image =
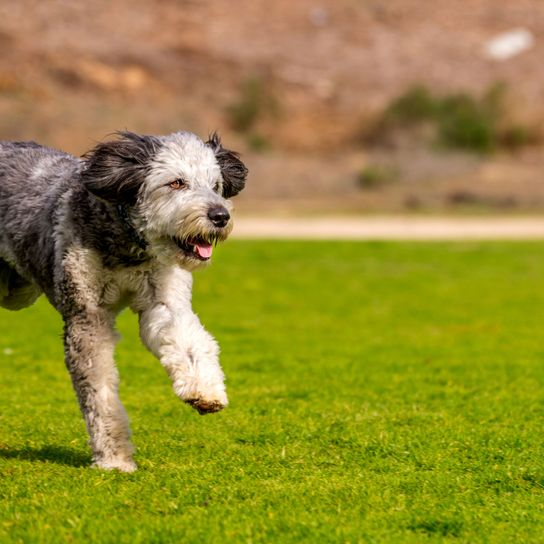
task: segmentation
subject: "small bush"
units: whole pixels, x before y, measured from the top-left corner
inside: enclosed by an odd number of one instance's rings
[[[230,125],[236,130],[243,133],[247,133],[252,130],[260,119],[271,113],[276,113],[278,109],[277,102],[270,89],[260,76],[252,76],[245,81],[241,86],[238,100],[228,106],[226,111]]]
[[[254,151],[261,152],[269,150],[271,148],[271,144],[269,140],[264,136],[260,134],[256,133],[250,133],[247,137],[247,143],[250,149]]]
[[[396,122],[409,124],[432,119],[436,116],[437,105],[436,101],[431,94],[428,89],[422,86],[415,86],[402,95],[393,102],[385,112],[385,120],[389,122]]]
[[[450,95],[437,102],[437,112],[435,118],[438,134],[438,143],[447,148],[458,148],[481,153],[488,153],[494,150],[498,143],[497,120],[498,111],[495,105],[485,100],[479,101],[464,93]]]
[[[537,142],[538,138],[532,130],[525,126],[517,124],[515,124],[504,129],[499,136],[500,138],[499,142],[500,146],[510,149],[517,149],[533,143]]]
[[[390,165],[370,164],[361,171],[358,177],[358,183],[361,188],[368,189],[374,189],[393,182],[398,178],[398,172],[396,168]]]
[[[506,115],[504,103],[506,88],[503,84],[495,84],[479,99],[465,92],[454,93],[440,96],[433,95],[425,86],[415,86],[393,101],[385,111],[375,131],[380,133],[380,139],[371,137],[370,141],[386,138],[389,132],[401,130],[409,130],[425,124],[432,126],[432,142],[446,149],[461,149],[483,154],[489,153],[501,147],[511,149],[517,148],[535,141],[535,137],[529,127],[509,121]]]

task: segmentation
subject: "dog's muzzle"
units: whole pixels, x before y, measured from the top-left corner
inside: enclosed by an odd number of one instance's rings
[[[213,228],[210,228],[209,232],[183,237],[171,236],[172,239],[185,256],[198,261],[207,261],[211,258],[213,247],[218,242],[226,239],[232,227],[229,223],[231,218],[228,209],[224,206],[218,204],[210,207],[207,212],[207,218]]]

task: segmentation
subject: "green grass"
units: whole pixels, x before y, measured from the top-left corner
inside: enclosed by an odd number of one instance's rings
[[[196,275],[195,308],[221,345],[232,405],[223,413],[203,418],[177,400],[160,365],[139,344],[135,317],[125,312],[118,321],[123,338],[117,351],[122,380],[121,394],[131,418],[140,470],[134,474],[104,473],[87,467],[90,460],[84,429],[62,360],[59,319],[43,301],[25,312],[0,314],[0,542],[108,542],[115,543],[204,542],[342,542],[544,542],[544,455],[542,426],[544,403],[544,243],[451,243],[447,244],[230,242],[219,250],[213,267]]]

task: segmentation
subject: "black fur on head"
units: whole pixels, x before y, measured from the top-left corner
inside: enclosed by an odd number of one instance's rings
[[[100,143],[93,149],[85,154],[83,158],[86,164],[82,172],[82,179],[87,189],[96,196],[110,202],[132,204],[136,202],[138,192],[145,178],[152,159],[160,147],[160,140],[154,136],[140,135],[126,131],[116,133],[120,139]]]
[[[248,171],[246,167],[239,158],[239,154],[226,148],[222,147],[220,138],[216,131],[209,138],[206,144],[212,148],[215,154],[218,163],[220,167],[222,176],[224,181],[223,188],[223,196],[226,198],[231,198],[240,192],[244,187]]]

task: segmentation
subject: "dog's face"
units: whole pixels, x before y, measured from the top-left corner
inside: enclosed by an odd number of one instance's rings
[[[222,147],[219,137],[215,133],[206,143],[192,133],[180,132],[165,136],[143,136],[123,131],[118,140],[102,143],[84,157],[86,162],[82,175],[87,190],[100,198],[125,208],[139,233],[149,245],[149,249],[158,259],[174,261],[186,269],[192,270],[209,262],[214,244],[227,238],[232,229],[230,198],[242,190],[248,172],[236,153]]]

